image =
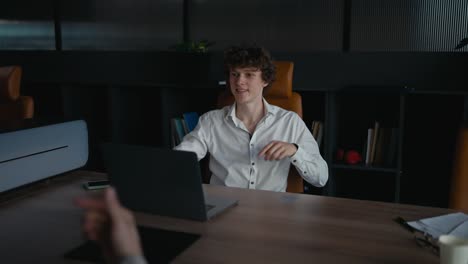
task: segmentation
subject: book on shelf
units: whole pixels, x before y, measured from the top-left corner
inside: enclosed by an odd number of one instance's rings
[[[376,125],[372,128],[367,129],[367,139],[365,143],[364,153],[366,165],[375,165],[382,166],[391,167],[395,166],[396,154],[397,147],[398,143],[398,137],[397,139],[398,129],[396,128],[387,128],[382,126],[376,122]]]
[[[172,118],[171,121],[171,134],[174,139],[175,145],[177,145],[181,143],[185,135],[185,132],[182,124],[182,120],[179,118]]]
[[[365,159],[365,164],[367,165],[371,165],[371,160],[370,158],[372,150],[372,146],[374,133],[374,129],[373,128],[369,128],[368,130],[367,139],[366,149],[365,154],[366,152]]]
[[[196,126],[198,123],[199,117],[198,113],[194,112],[185,112],[187,113],[183,113],[183,120],[185,121],[187,128],[188,133],[192,131]]]
[[[380,123],[376,121],[374,125],[374,127],[372,141],[371,151],[369,159],[370,159],[370,163],[371,165],[374,164],[375,156],[376,147],[377,143],[377,138],[378,138]]]
[[[388,128],[385,128],[381,127],[377,136],[377,139],[375,149],[375,155],[373,164],[378,165],[384,165],[384,157],[385,153],[384,149],[388,144],[388,139],[387,141],[388,133]]]
[[[181,143],[184,137],[194,129],[198,123],[199,115],[195,112],[186,112],[188,113],[184,113],[182,118],[177,117],[171,118],[170,123],[171,121],[171,146],[174,147]]]
[[[319,148],[321,147],[323,139],[324,132],[323,123],[321,122],[319,122],[319,126],[317,134],[317,143]]]
[[[322,122],[320,121],[315,121],[314,134],[315,138],[318,138],[320,129],[321,125],[322,127]]]
[[[322,121],[314,121],[312,122],[311,131],[313,136],[317,143],[319,148],[321,147],[323,141],[324,131],[324,126]]]
[[[188,134],[190,132],[187,125],[185,120],[184,119],[180,119],[184,133],[184,135]]]
[[[174,147],[181,143],[180,142],[176,127],[176,122],[175,118],[171,118],[170,120],[171,140],[171,147]]]

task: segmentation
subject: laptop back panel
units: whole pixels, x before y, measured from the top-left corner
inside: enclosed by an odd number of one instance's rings
[[[196,154],[190,152],[174,151],[149,147],[107,143],[103,145],[104,160],[108,171],[111,183],[116,189],[122,204],[132,210],[161,215],[199,220],[203,221],[207,219],[199,165]]]

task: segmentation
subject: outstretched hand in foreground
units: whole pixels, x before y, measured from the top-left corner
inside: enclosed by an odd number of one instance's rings
[[[100,245],[107,261],[111,263],[117,263],[122,259],[127,257],[140,256],[143,254],[141,244],[133,214],[127,209],[120,204],[115,189],[110,187],[103,192],[101,196],[79,198],[75,200],[76,204],[85,210],[82,228],[88,239],[95,241]]]

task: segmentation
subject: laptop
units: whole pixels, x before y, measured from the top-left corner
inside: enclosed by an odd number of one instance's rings
[[[238,201],[219,197],[214,197],[204,194],[200,169],[196,154],[192,152],[178,151],[167,149],[143,146],[110,143],[106,143],[102,145],[104,160],[111,184],[115,187],[122,204],[131,210],[174,217],[205,221],[219,214],[228,208],[237,205]]]

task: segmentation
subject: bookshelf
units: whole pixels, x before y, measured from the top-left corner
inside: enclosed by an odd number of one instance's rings
[[[405,87],[386,87],[378,92],[373,92],[368,88],[359,88],[354,89],[334,94],[330,102],[332,113],[329,120],[330,124],[334,129],[328,132],[331,142],[329,162],[331,183],[328,190],[330,195],[344,197],[362,199],[381,200],[389,202],[400,202],[401,152],[404,132],[405,95],[410,90]],[[335,154],[339,148],[345,151],[354,150],[361,154],[362,162],[352,165],[348,165],[342,161],[338,161]],[[385,132],[392,135],[392,139],[384,143],[381,139]],[[380,162],[377,161],[380,156]]]
[[[400,180],[402,168],[401,159],[404,125],[406,94],[411,90],[405,87],[386,87],[378,89],[372,89],[368,87],[349,88],[339,91],[323,91],[320,97],[315,93],[303,92],[303,104],[308,105],[312,97],[316,100],[322,100],[321,103],[311,101],[316,107],[304,107],[304,119],[308,127],[312,124],[310,120],[323,120],[325,129],[324,134],[324,140],[321,150],[322,154],[329,166],[329,181],[323,191],[306,183],[305,188],[306,193],[361,199],[379,200],[393,202],[400,202]],[[366,162],[367,143],[368,130],[374,128],[378,122],[381,133],[375,134],[379,140],[373,143],[380,147],[373,156],[380,156],[379,163],[376,159],[373,163]],[[337,160],[337,152],[340,148],[345,154],[349,151],[354,151],[360,154],[362,161],[355,164],[350,164],[343,160]],[[388,147],[390,139],[384,142],[384,133],[392,134],[392,140],[393,152]],[[310,111],[317,111],[309,116]],[[371,185],[373,190],[368,190]]]
[[[303,97],[304,120],[310,129],[313,120],[323,120],[325,129],[323,146],[321,152],[329,166],[329,181],[324,188],[317,188],[305,183],[305,193],[349,198],[445,207],[448,203],[448,194],[456,134],[459,126],[463,123],[467,100],[465,94],[426,93],[403,86],[394,86],[390,87],[348,87],[343,89],[320,91],[299,91]],[[375,128],[376,120],[381,128],[393,128],[397,135],[394,145],[394,157],[392,162],[365,164],[365,157],[367,133],[368,128]],[[338,161],[336,155],[338,149],[355,150],[361,154],[363,161],[356,164],[348,164],[342,160]],[[388,153],[388,149],[383,148],[383,153]]]

